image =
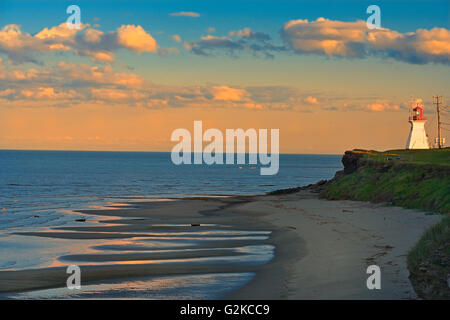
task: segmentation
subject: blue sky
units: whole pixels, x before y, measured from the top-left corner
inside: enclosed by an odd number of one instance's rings
[[[44,117],[43,105],[53,108],[67,107],[67,120],[83,108],[98,108],[99,114],[107,111],[102,106],[122,106],[124,113],[144,109],[148,115],[166,110],[162,120],[170,128],[173,120],[185,116],[189,122],[195,113],[214,120],[223,110],[234,110],[232,115],[224,117],[234,121],[242,120],[244,125],[260,126],[267,120],[259,112],[264,112],[268,119],[280,119],[278,124],[293,134],[302,131],[294,122],[301,113],[310,115],[316,127],[307,128],[315,138],[306,139],[311,146],[295,145],[299,137],[289,140],[284,149],[288,151],[314,150],[316,141],[340,118],[328,143],[320,145],[320,152],[339,152],[348,146],[342,140],[344,130],[349,130],[347,140],[357,142],[362,127],[352,125],[365,122],[375,130],[390,127],[407,114],[410,101],[421,100],[427,112],[432,113],[431,97],[437,93],[450,100],[450,60],[449,1],[271,1],[267,0],[213,1],[41,1],[1,0],[0,6],[0,115],[4,119],[14,118],[9,112],[23,108],[20,114],[32,118],[30,108],[41,108],[40,116]],[[87,25],[77,33],[60,34],[67,18],[66,7],[76,3],[81,9],[81,22]],[[380,5],[382,30],[369,31],[364,22],[367,18],[366,8],[373,4]],[[8,120],[3,120],[3,139],[17,145],[17,137],[8,133],[20,130]],[[369,146],[388,147],[392,142],[390,135],[377,138],[367,134]],[[171,16],[176,12],[195,12],[199,17]],[[161,141],[168,135],[160,128],[156,140]],[[86,39],[89,32],[102,40],[91,42]],[[41,133],[38,122],[26,125]],[[64,136],[62,127],[49,138]],[[84,139],[79,131],[67,135]],[[33,132],[30,128],[27,146],[31,144]],[[113,135],[111,130],[94,136]],[[407,130],[407,122],[402,123],[400,130]],[[395,139],[397,146],[403,138],[399,136]],[[177,109],[178,115],[167,115]],[[0,128],[0,148],[2,144],[2,133]],[[127,43],[127,36],[135,43]],[[176,34],[181,41],[173,40]]]
[[[180,27],[186,31],[202,32],[209,26],[214,25],[218,32],[227,32],[231,29],[246,26],[256,29],[276,33],[286,21],[299,18],[313,20],[319,17],[324,17],[335,20],[352,21],[359,19],[365,20],[367,16],[365,9],[372,4],[378,4],[382,10],[382,26],[403,32],[412,31],[418,28],[445,27],[449,26],[449,2],[445,0],[413,1],[320,1],[271,1],[265,0],[233,1],[227,0],[205,1],[133,1],[109,0],[85,1],[62,1],[58,0],[48,1],[2,0],[0,4],[0,20],[2,25],[13,23],[21,24],[29,32],[37,31],[45,26],[58,24],[66,19],[65,9],[72,3],[81,6],[83,21],[90,23],[94,23],[93,17],[100,17],[102,26],[107,30],[115,28],[119,24],[133,23],[171,32],[180,32]],[[181,19],[169,17],[169,13],[178,11],[193,11],[202,14],[202,19],[184,19],[189,21],[189,26]]]

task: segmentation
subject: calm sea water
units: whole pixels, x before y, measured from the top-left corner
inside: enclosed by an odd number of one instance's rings
[[[66,213],[75,209],[85,209],[95,205],[100,205],[123,200],[135,200],[203,195],[259,194],[276,189],[300,186],[331,178],[337,170],[341,169],[340,155],[280,155],[280,170],[276,176],[261,176],[258,165],[173,165],[169,153],[135,152],[89,152],[67,151],[18,151],[0,150],[0,229],[35,226],[50,226],[61,225],[74,220],[74,215]]]
[[[0,299],[87,299],[91,298],[126,299],[209,299],[222,298],[251,280],[255,273],[240,272],[240,265],[263,265],[274,257],[274,246],[263,243],[270,235],[270,231],[264,230],[250,231],[234,230],[227,226],[204,226],[202,230],[193,230],[181,237],[176,227],[162,238],[148,235],[120,240],[109,239],[79,240],[23,236],[14,231],[44,231],[59,225],[77,225],[76,218],[85,216],[74,212],[75,209],[87,209],[132,200],[143,201],[204,195],[261,194],[272,190],[310,184],[322,179],[329,179],[341,168],[340,155],[280,155],[280,172],[273,176],[261,176],[258,165],[173,165],[169,153],[33,151],[0,151],[0,270],[16,270],[77,264],[82,268],[86,265],[156,263],[170,265],[180,263],[191,263],[213,265],[217,263],[228,264],[236,269],[234,273],[221,273],[189,274],[189,268],[184,275],[143,278],[132,278],[84,283],[81,290],[69,290],[64,286],[56,288],[17,293],[0,294]],[[168,250],[182,257],[186,250],[204,250],[204,248],[226,252],[230,255],[185,259],[156,259],[152,261],[134,256],[117,261],[105,259],[105,254],[115,255],[130,250],[136,254],[150,253]],[[239,239],[252,240],[251,244],[237,247],[229,245]],[[90,262],[90,256],[103,257],[100,262]],[[208,243],[212,241],[216,243],[213,249]],[[210,235],[205,237],[204,230]]]

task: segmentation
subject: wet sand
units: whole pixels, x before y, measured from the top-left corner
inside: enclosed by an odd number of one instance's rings
[[[39,236],[54,239],[103,240],[93,252],[60,256],[52,267],[0,272],[0,292],[16,292],[49,288],[65,287],[67,277],[65,265],[77,264],[81,267],[83,284],[95,281],[173,275],[219,273],[256,273],[254,279],[227,297],[239,299],[412,299],[417,298],[409,282],[406,261],[406,254],[427,228],[440,220],[439,216],[426,215],[421,212],[360,202],[319,200],[315,193],[306,190],[288,195],[185,199],[177,201],[146,203],[133,203],[131,208],[115,208],[111,210],[85,210],[87,221],[94,217],[101,220],[94,225],[75,225],[37,232],[19,232],[20,235],[34,238],[39,242]],[[368,290],[366,286],[366,267],[372,264],[380,265],[382,272],[382,290]],[[268,263],[264,263],[271,246],[275,247],[275,256]],[[149,243],[174,243],[163,249]],[[258,255],[258,250],[263,250],[265,254]],[[122,218],[110,221],[110,217]]]
[[[273,256],[273,241],[270,237],[271,232],[269,223],[253,221],[242,215],[229,211],[228,208],[249,201],[245,197],[227,198],[185,199],[177,201],[132,203],[131,207],[118,207],[103,210],[83,210],[87,222],[98,221],[92,225],[78,225],[50,228],[45,230],[16,232],[14,236],[24,236],[39,241],[43,238],[63,240],[70,244],[70,240],[85,241],[91,244],[94,239],[102,242],[88,248],[78,248],[82,253],[57,256],[51,267],[33,269],[0,271],[0,292],[17,292],[65,287],[67,278],[66,266],[73,264],[79,265],[82,273],[82,285],[114,279],[142,279],[152,277],[184,275],[252,273]]]

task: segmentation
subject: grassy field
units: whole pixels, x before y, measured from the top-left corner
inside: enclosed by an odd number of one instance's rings
[[[355,153],[360,153],[363,157],[363,159],[376,161],[379,162],[407,163],[411,163],[419,165],[428,165],[450,167],[450,148],[446,148],[442,149],[413,150],[392,150],[381,152],[370,150],[354,150]]]

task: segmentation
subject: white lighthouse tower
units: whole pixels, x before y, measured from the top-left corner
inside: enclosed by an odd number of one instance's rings
[[[409,117],[409,123],[411,124],[411,128],[410,132],[406,146],[406,149],[429,149],[428,137],[425,131],[425,127],[426,119],[423,115],[423,109],[417,105],[413,110],[413,115]]]

